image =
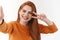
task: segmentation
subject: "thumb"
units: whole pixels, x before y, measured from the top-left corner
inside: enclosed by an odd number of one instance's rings
[[[37,17],[33,16],[32,17],[32,18],[37,19]]]

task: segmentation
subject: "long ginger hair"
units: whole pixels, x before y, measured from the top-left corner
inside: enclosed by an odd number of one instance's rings
[[[39,30],[38,23],[37,19],[33,19],[33,18],[28,22],[28,26],[30,34],[33,40],[40,40],[40,35]],[[33,2],[29,1],[28,1],[24,3],[20,6],[20,7],[18,11],[18,17],[17,21],[20,21],[20,17],[19,12],[25,5],[29,5],[32,9],[32,11],[36,12],[36,8]],[[37,16],[35,15],[33,14],[33,16]]]

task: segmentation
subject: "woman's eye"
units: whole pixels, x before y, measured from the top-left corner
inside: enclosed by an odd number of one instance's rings
[[[29,14],[32,14],[32,12],[29,12]]]
[[[24,9],[23,12],[26,12]]]

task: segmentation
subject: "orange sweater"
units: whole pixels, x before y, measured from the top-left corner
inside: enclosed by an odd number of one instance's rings
[[[10,23],[5,23],[4,21],[4,23],[0,25],[0,32],[7,33],[9,34],[9,40],[32,40],[32,38],[29,34],[29,32],[28,27],[21,25],[19,22],[15,21]],[[55,24],[48,26],[43,25],[39,24],[38,23],[39,27],[40,31],[39,29],[40,33],[45,33],[45,34],[49,33],[53,33],[53,32],[57,31],[57,29],[55,25]]]

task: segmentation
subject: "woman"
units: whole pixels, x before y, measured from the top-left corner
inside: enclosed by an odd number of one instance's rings
[[[24,3],[20,6],[20,7],[18,11],[18,17],[17,21],[13,21],[9,23],[6,23],[3,18],[4,16],[3,15],[3,11],[1,7],[0,8],[0,15],[1,13],[0,18],[0,23],[1,21],[0,26],[0,31],[4,33],[8,33],[9,35],[9,40],[41,40],[40,35],[40,33],[48,34],[49,33],[53,33],[57,31],[57,28],[55,24],[47,18],[45,14],[42,14],[38,15],[36,11],[36,7],[35,7],[34,3],[33,3],[29,1],[28,1]],[[37,20],[39,19],[45,22],[48,26],[42,25],[43,24],[38,24],[38,21]]]

